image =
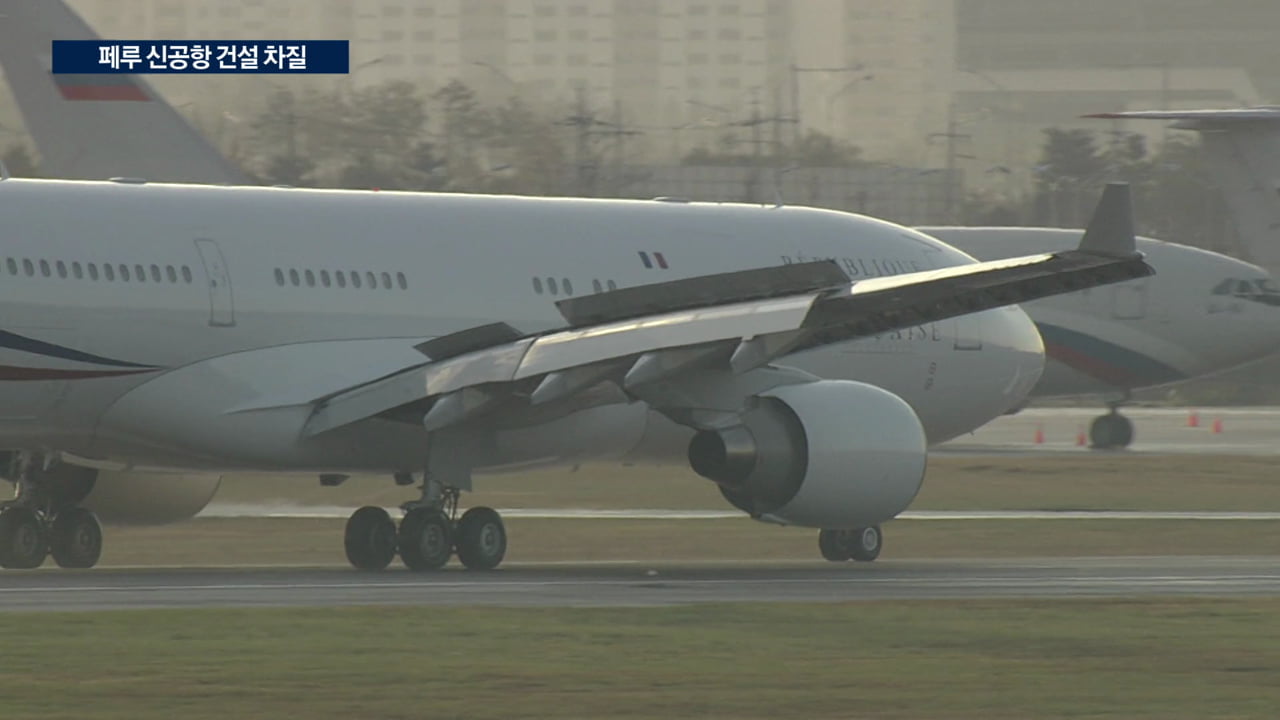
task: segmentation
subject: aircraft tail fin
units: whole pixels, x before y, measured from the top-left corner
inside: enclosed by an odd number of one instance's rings
[[[1172,122],[1172,127],[1200,132],[1208,166],[1223,194],[1238,230],[1245,259],[1262,266],[1273,273],[1280,273],[1280,107],[1255,107],[1217,110],[1143,111],[1092,114],[1085,117],[1118,120],[1162,120]]]
[[[97,34],[62,0],[0,0],[0,65],[41,159],[40,170],[45,176],[69,179],[103,179],[123,176],[145,178],[153,181],[248,184],[248,178],[225,158],[139,75],[52,75],[51,70],[51,40],[97,40]]]

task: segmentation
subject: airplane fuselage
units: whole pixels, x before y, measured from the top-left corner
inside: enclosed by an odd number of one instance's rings
[[[0,443],[6,447],[60,450],[81,457],[135,464],[218,469],[390,469],[416,466],[422,431],[417,425],[376,421],[344,438],[308,445],[273,436],[270,417],[237,415],[242,407],[272,404],[283,413],[301,413],[326,394],[425,360],[412,346],[423,340],[499,320],[529,333],[563,324],[554,301],[601,290],[821,258],[835,258],[855,280],[972,262],[970,257],[926,235],[865,217],[812,209],[633,201],[610,201],[10,180],[0,184],[0,296],[5,318],[0,341]],[[887,388],[914,406],[932,443],[967,432],[1016,405],[1039,377],[1042,364],[1040,337],[1020,309],[1004,308],[791,356],[785,362],[825,378],[854,379]],[[622,402],[507,433],[494,466],[626,454],[653,422],[643,404]]]

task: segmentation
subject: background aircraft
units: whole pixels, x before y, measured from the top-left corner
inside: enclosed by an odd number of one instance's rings
[[[1157,276],[1101,288],[1036,300],[1023,306],[1044,337],[1047,360],[1045,372],[1031,397],[1102,396],[1112,411],[1095,419],[1088,430],[1091,447],[1116,448],[1128,446],[1135,436],[1131,421],[1117,411],[1134,390],[1176,384],[1258,360],[1280,349],[1280,310],[1273,298],[1262,296],[1260,288],[1271,288],[1272,278],[1264,269],[1217,253],[1147,238],[1138,238],[1138,248],[1157,271]],[[1030,251],[1053,252],[1074,246],[1082,231],[1042,228],[920,227],[922,231],[985,261]]]
[[[1199,131],[1209,168],[1229,207],[1246,258],[1274,273],[1280,270],[1280,107],[1255,107],[1251,108],[1162,111],[1138,111],[1093,114],[1086,117],[1120,120],[1142,119],[1172,121],[1174,128]],[[1233,294],[1254,296],[1260,302],[1280,303],[1276,287],[1269,281],[1230,288]]]

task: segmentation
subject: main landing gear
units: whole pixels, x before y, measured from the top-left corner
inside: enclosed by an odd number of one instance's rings
[[[385,569],[398,553],[406,568],[416,571],[437,570],[445,566],[454,553],[468,570],[493,570],[503,561],[507,546],[507,535],[500,514],[489,507],[473,507],[457,518],[459,491],[453,488],[428,490],[429,482],[424,484],[424,500],[408,505],[398,528],[388,512],[380,507],[365,506],[354,512],[347,521],[344,543],[348,561],[357,569],[373,571]]]
[[[64,482],[55,482],[52,475],[36,467],[30,458],[22,457],[15,462],[17,493],[14,499],[0,505],[0,567],[8,569],[32,569],[40,567],[50,554],[58,566],[64,568],[90,568],[97,564],[102,552],[103,536],[101,525],[92,511],[76,506],[91,490],[91,480],[81,483],[73,476],[61,476]]]
[[[818,540],[819,548],[824,559],[833,562],[843,562],[851,560],[870,563],[879,557],[883,544],[883,533],[879,526],[849,529],[820,529]]]

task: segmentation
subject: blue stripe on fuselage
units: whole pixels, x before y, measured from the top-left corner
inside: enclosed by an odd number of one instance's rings
[[[1173,367],[1144,354],[1081,332],[1046,323],[1036,323],[1046,347],[1046,355],[1071,367],[1110,384],[1122,387],[1132,387],[1163,384],[1186,379],[1187,375]]]

